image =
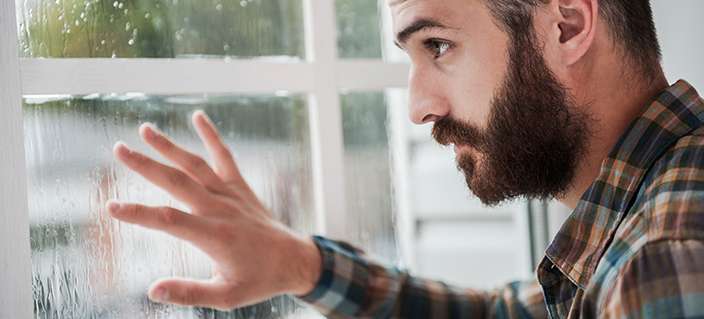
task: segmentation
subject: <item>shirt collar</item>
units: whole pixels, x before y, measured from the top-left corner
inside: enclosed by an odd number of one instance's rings
[[[704,122],[704,103],[693,87],[684,80],[680,80],[660,94],[640,116],[635,120],[621,137],[606,159],[602,163],[598,177],[583,195],[577,206],[555,237],[546,252],[546,258],[568,278],[580,288],[585,288],[595,270],[623,215],[628,210],[646,172],[664,152],[672,146],[679,138],[688,134]]]

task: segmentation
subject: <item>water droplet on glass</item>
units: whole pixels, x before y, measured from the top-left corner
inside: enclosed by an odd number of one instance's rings
[[[135,40],[133,39],[129,39],[128,41],[128,45],[132,46],[133,44],[134,46]]]
[[[119,2],[117,1],[116,0],[113,4],[113,7],[117,8],[119,6]]]
[[[122,3],[120,2],[118,6],[119,9],[122,9],[124,7],[124,3]]]
[[[219,4],[216,5],[215,9],[218,11],[222,11],[223,7],[223,5],[219,3]]]
[[[145,19],[149,19],[151,16],[152,15],[148,12],[146,13],[145,13],[144,17]]]
[[[131,25],[128,21],[125,25],[125,31],[129,31],[131,29]]]
[[[240,6],[242,7],[246,7],[248,4],[249,3],[245,0],[241,0],[243,1],[240,1]]]

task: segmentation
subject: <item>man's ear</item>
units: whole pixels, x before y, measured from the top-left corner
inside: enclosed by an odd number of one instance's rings
[[[599,11],[598,0],[556,0],[558,5],[559,14],[558,21],[558,25],[560,32],[559,43],[559,49],[564,65],[569,66],[575,64],[585,55],[592,45],[595,37]]]

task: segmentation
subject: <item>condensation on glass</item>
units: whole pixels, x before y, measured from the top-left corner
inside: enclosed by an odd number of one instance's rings
[[[302,0],[71,0],[16,0],[21,54],[26,57],[108,57],[129,58],[138,57],[161,58],[188,57],[275,57],[299,59],[304,57],[304,44]]]
[[[150,282],[165,276],[209,277],[211,264],[204,255],[187,244],[161,233],[118,222],[107,215],[104,206],[108,199],[185,208],[162,191],[116,162],[110,151],[118,139],[163,161],[139,140],[136,127],[144,121],[152,122],[189,149],[202,154],[206,153],[190,124],[190,114],[197,109],[203,109],[213,118],[238,161],[243,174],[258,195],[280,220],[303,232],[312,232],[314,223],[309,129],[306,97],[278,95],[256,96],[149,96],[141,94],[109,95],[94,94],[85,96],[26,96],[24,102],[24,121],[29,181],[29,198],[33,277],[34,311],[37,318],[293,318],[316,316],[292,298],[282,297],[230,313],[219,313],[211,310],[157,305],[147,299],[146,292]]]
[[[396,237],[395,212],[392,177],[392,160],[390,148],[389,116],[384,92],[356,92],[342,93],[341,98],[343,128],[346,198],[347,222],[346,231],[356,243],[380,259],[387,262],[399,262]]]
[[[337,17],[337,40],[339,56],[342,58],[382,58],[381,31],[381,23],[379,5],[386,5],[383,1],[375,0],[335,0],[336,13]]]

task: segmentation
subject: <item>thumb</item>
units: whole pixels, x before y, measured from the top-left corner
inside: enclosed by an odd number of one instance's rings
[[[213,308],[219,310],[232,310],[236,305],[236,296],[232,293],[236,290],[223,283],[210,280],[198,280],[174,278],[160,280],[154,283],[149,290],[148,296],[153,302],[190,306]]]

